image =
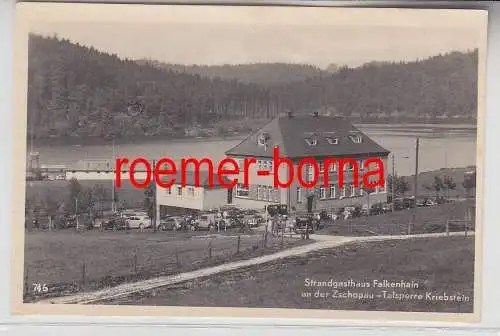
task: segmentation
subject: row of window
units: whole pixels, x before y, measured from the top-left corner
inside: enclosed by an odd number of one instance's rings
[[[326,199],[332,199],[350,197],[354,197],[366,195],[361,184],[356,188],[355,184],[348,185],[350,186],[344,185],[339,191],[336,185],[332,184],[327,188],[324,186],[319,187],[319,199],[325,200]],[[303,195],[303,191],[301,187],[297,187],[296,193],[297,203],[300,203],[304,200]],[[385,193],[385,187],[376,187],[374,193]]]
[[[280,202],[280,197],[279,188],[274,188],[270,186],[257,185],[257,200],[273,202]]]
[[[318,142],[318,138],[316,134],[310,134],[308,133],[304,139],[306,143],[310,146],[316,146]],[[330,134],[325,136],[329,144],[333,145],[337,145],[339,142],[339,137],[333,134],[331,136]],[[349,134],[349,139],[354,143],[358,144],[362,142],[362,136],[358,134],[351,134],[350,136]]]
[[[273,170],[273,160],[260,159],[256,161],[256,165],[259,171],[263,171],[264,170],[272,172]],[[325,166],[323,160],[318,160],[319,173],[323,175]],[[344,171],[354,171],[354,165],[350,163],[346,163],[344,167]],[[338,163],[333,164],[328,164],[329,170],[331,172],[337,172]],[[307,173],[312,177],[313,175],[314,169],[312,165],[305,166]],[[364,169],[364,160],[357,160],[358,170],[361,171]],[[237,160],[239,167],[239,169],[242,170],[244,169],[244,159],[239,159]]]
[[[183,196],[194,197],[195,195],[195,188],[190,186],[188,186],[184,188],[181,186],[177,186],[175,187],[176,191],[176,195],[179,196]],[[173,187],[169,188],[167,188],[166,191],[167,195],[171,195],[172,193],[172,189]]]
[[[280,195],[279,188],[275,188],[271,186],[260,185],[256,185],[257,196],[256,194],[257,200],[275,202],[280,202]],[[249,189],[242,184],[237,184],[235,191],[235,196],[242,198],[249,198],[250,194]]]

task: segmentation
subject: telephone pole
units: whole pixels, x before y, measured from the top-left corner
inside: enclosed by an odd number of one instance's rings
[[[394,208],[395,196],[395,189],[396,183],[395,178],[395,155],[393,151],[392,156],[392,167],[391,190],[391,204],[392,212],[396,211],[395,210]]]
[[[157,198],[156,188],[157,188],[156,184],[155,173],[156,160],[153,160],[152,163],[152,180],[153,186],[152,190],[153,194],[153,229],[155,234],[157,231],[157,220],[156,216],[157,212],[156,210],[157,204],[156,196]]]
[[[414,202],[415,200],[413,215],[413,222],[414,224],[416,220],[417,202],[418,193],[417,191],[418,187],[418,183],[419,163],[419,137],[416,138],[415,157],[415,165],[414,186]]]
[[[111,166],[114,167],[113,171],[115,175],[115,177],[112,178],[112,211],[114,214],[116,210],[115,199],[115,187],[116,169],[116,160],[115,145],[115,141],[113,138],[112,149],[112,153],[113,151]]]

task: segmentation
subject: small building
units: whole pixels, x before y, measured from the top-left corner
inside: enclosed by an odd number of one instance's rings
[[[390,152],[378,144],[355,127],[347,120],[337,117],[321,116],[316,113],[312,115],[295,116],[291,114],[277,117],[237,145],[226,152],[227,156],[235,159],[239,164],[241,173],[238,177],[238,181],[243,181],[244,160],[251,157],[256,159],[256,163],[249,167],[249,185],[239,184],[231,191],[233,204],[239,207],[261,209],[270,204],[286,204],[290,210],[306,211],[310,202],[314,210],[330,210],[345,206],[366,205],[387,201],[386,186],[367,191],[362,182],[364,160],[371,158],[380,158],[384,165],[384,177],[387,182],[387,159]],[[314,188],[305,188],[300,185],[296,176],[288,188],[274,188],[273,147],[279,148],[280,156],[292,159],[294,174],[297,175],[300,159],[309,158],[315,159],[319,166],[319,180]],[[338,184],[339,168],[337,164],[328,166],[329,185],[325,187],[324,178],[325,168],[322,163],[325,158],[347,158],[357,160],[359,171],[359,183],[357,187],[354,178],[354,167],[348,167],[344,173],[344,186],[340,189]],[[282,181],[288,180],[289,172],[287,165],[281,165],[277,172]],[[304,172],[303,180],[311,180],[313,166],[308,166]],[[264,176],[257,172],[264,171],[270,172]]]
[[[156,192],[157,216],[164,212],[160,207],[172,207],[203,211],[217,208],[223,205],[231,202],[231,193],[228,193],[228,188],[219,184],[219,180],[215,173],[206,171],[201,171],[197,172],[191,171],[185,171],[185,184],[182,183],[182,173],[161,177],[166,183],[174,177],[176,183],[169,188],[163,188],[157,184]],[[225,182],[229,184],[230,180],[224,179]],[[198,184],[196,180],[196,174],[199,178]],[[210,184],[210,173],[212,180]]]

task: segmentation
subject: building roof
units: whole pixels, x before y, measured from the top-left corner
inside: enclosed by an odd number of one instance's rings
[[[274,119],[249,136],[240,143],[226,152],[226,155],[235,156],[273,157],[273,147],[279,146],[280,156],[286,156],[292,158],[315,157],[326,157],[358,155],[386,155],[391,153],[374,141],[355,127],[347,120],[340,117],[333,117],[313,115],[314,116],[281,116]],[[352,138],[357,136],[361,137],[361,143],[355,143]],[[266,145],[262,145],[262,138],[266,138]],[[261,140],[259,145],[259,137]]]
[[[196,173],[193,171],[184,171],[186,179],[185,186],[193,186],[218,188],[225,187],[220,185],[219,179],[217,176],[216,172],[212,172],[213,184],[214,185],[210,186],[209,179],[210,175],[209,171],[203,170],[205,171],[200,171]],[[161,176],[161,181],[165,182],[165,183],[169,182],[173,178],[175,178],[175,184],[177,185],[182,183],[182,172],[178,171],[175,175],[173,174],[169,175]],[[230,184],[231,180],[225,177],[222,177],[226,184]],[[196,185],[196,178],[197,173],[199,177],[199,183],[200,184]]]

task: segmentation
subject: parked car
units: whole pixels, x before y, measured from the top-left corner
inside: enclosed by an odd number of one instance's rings
[[[200,215],[199,217],[192,222],[190,226],[190,230],[206,230],[213,231],[217,228],[218,219],[216,214],[208,213],[206,214]]]
[[[293,231],[296,233],[305,233],[307,229],[308,233],[314,233],[313,219],[311,215],[298,215],[292,220],[293,224]]]
[[[133,215],[125,217],[125,220],[129,229],[141,229],[151,228],[152,224],[150,219],[149,216],[142,214],[135,214],[137,215]]]
[[[256,215],[252,215],[248,216],[245,218],[248,226],[251,227],[256,227],[264,223],[265,221],[263,217],[261,215],[255,214]]]
[[[158,229],[161,231],[179,231],[183,229],[184,225],[184,219],[181,217],[170,217],[162,219],[161,219],[158,225]]]
[[[124,230],[128,228],[127,223],[125,219],[119,216],[113,216],[105,221],[103,225],[103,229],[106,230],[114,230],[112,231]]]

